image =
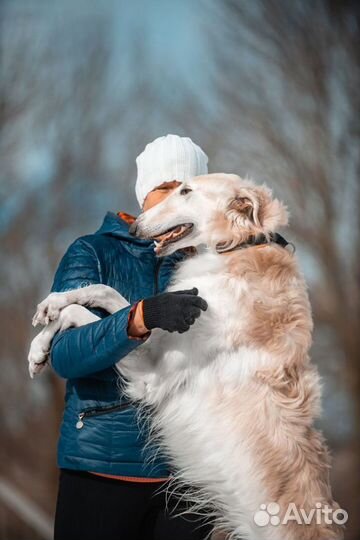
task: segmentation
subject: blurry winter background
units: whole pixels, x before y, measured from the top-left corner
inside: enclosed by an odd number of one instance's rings
[[[63,383],[48,370],[39,380],[30,381],[27,371],[27,350],[34,333],[29,322],[37,302],[48,293],[58,261],[73,238],[96,230],[107,210],[138,212],[134,191],[136,155],[154,138],[170,132],[190,136],[208,152],[211,171],[234,172],[267,182],[289,206],[292,220],[287,236],[294,241],[309,283],[316,328],[312,355],[323,377],[323,416],[321,424],[333,453],[332,481],[335,497],[350,514],[347,540],[358,540],[360,534],[359,495],[360,340],[359,129],[359,9],[356,1],[342,0],[143,0],[121,1],[61,0],[2,0],[1,7],[0,120],[1,124],[0,213],[1,264],[0,269],[1,364],[0,411],[0,538],[10,540],[50,539],[57,478],[56,443],[63,402]]]

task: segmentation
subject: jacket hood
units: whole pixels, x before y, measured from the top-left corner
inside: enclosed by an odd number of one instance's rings
[[[129,233],[129,224],[119,216],[116,213],[108,212],[105,217],[103,222],[100,228],[96,232],[96,234],[100,234],[113,236],[126,241],[135,246],[151,250],[155,249],[154,248],[154,242],[150,240],[145,240],[135,237]]]

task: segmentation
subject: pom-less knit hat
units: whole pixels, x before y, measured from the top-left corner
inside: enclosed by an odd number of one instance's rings
[[[208,170],[207,166],[208,158],[201,148],[194,143],[190,138],[170,134],[165,136],[157,138],[146,146],[144,151],[137,157],[136,161],[138,174],[135,188],[136,194],[140,207],[143,205],[146,195],[155,188],[164,182],[177,180],[182,182],[194,176],[203,174],[207,174]]]

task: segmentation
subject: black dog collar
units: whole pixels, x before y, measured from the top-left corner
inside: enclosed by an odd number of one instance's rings
[[[288,245],[291,246],[293,250],[293,253],[295,253],[296,249],[294,244],[292,242],[288,242],[283,236],[278,233],[269,233],[268,237],[263,234],[251,237],[248,241],[241,243],[237,245],[232,248],[226,250],[222,250],[217,248],[217,252],[221,254],[222,253],[226,253],[237,250],[255,246],[263,245],[267,245],[273,243],[275,243],[286,249]]]

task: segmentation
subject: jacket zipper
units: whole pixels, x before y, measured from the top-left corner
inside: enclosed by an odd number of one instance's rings
[[[82,429],[84,425],[84,419],[90,417],[98,416],[112,412],[121,410],[125,409],[130,406],[130,402],[126,402],[121,404],[103,408],[96,408],[83,411],[78,415],[78,420],[76,424],[76,429]]]

